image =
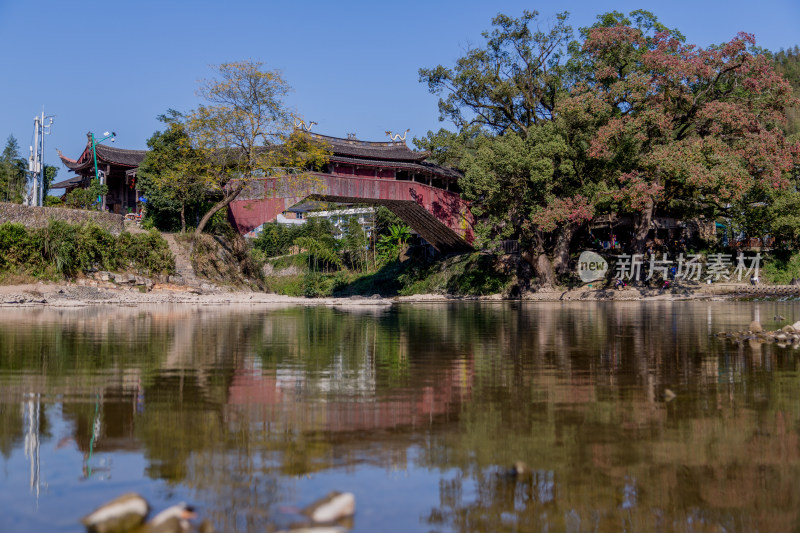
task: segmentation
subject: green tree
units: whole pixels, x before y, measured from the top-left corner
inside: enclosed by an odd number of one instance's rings
[[[502,239],[517,238],[523,249],[522,256],[532,264],[541,285],[554,283],[553,257],[559,272],[568,268],[569,246],[574,234],[595,212],[598,202],[602,203],[603,164],[586,157],[585,146],[593,131],[593,122],[585,117],[559,113],[561,103],[569,94],[569,87],[583,74],[581,61],[568,61],[573,32],[563,12],[549,29],[538,30],[538,13],[526,10],[519,19],[500,14],[493,19],[493,32],[484,32],[485,46],[468,50],[452,68],[441,66],[420,70],[420,77],[432,93],[443,95],[439,101],[440,119],[453,121],[459,131],[441,130],[415,142],[421,147],[429,150],[438,162],[455,166],[465,172],[460,184],[477,220],[476,234],[478,246],[492,246]]]
[[[343,233],[341,241],[341,247],[345,263],[352,269],[358,271],[363,271],[367,269],[368,265],[368,256],[369,240],[366,233],[358,219],[357,214],[348,218],[343,227]]]
[[[6,144],[0,157],[0,197],[7,201],[17,203],[21,203],[24,197],[25,191],[27,162],[20,156],[18,143],[13,135],[9,135]]]
[[[161,210],[180,214],[181,233],[186,231],[187,211],[203,201],[205,190],[204,161],[200,154],[192,145],[181,114],[173,110],[169,110],[166,115],[162,115],[157,118],[166,126],[165,130],[156,132],[147,142],[149,150],[138,170],[139,187],[148,201],[148,216],[157,218]]]
[[[339,253],[339,244],[335,236],[339,232],[329,219],[319,217],[309,217],[302,227],[302,235],[295,238],[294,244],[303,250],[308,254],[309,266],[314,272],[318,272],[322,266],[326,271],[344,266]]]
[[[796,44],[792,49],[781,50],[773,55],[774,59],[776,70],[782,74],[792,86],[795,98],[800,98],[800,47]],[[785,130],[787,134],[792,135],[800,134],[800,106],[795,105],[791,107],[787,108],[787,124]]]
[[[58,173],[58,167],[53,166],[45,164],[44,167],[44,177],[43,192],[42,197],[47,198],[50,188]]]
[[[276,223],[263,224],[261,232],[258,235],[252,242],[253,249],[256,250],[265,257],[275,257],[288,254],[296,238],[303,235],[303,227],[292,225],[286,226]]]
[[[386,262],[397,259],[400,252],[401,248],[405,246],[411,236],[410,230],[406,225],[394,224],[389,227],[389,234],[382,235],[376,246],[380,254],[382,261]]]
[[[207,102],[189,114],[186,124],[195,148],[204,159],[203,185],[206,190],[221,197],[201,219],[196,229],[196,235],[200,234],[214,213],[227,206],[250,184],[256,179],[273,175],[282,175],[298,170],[296,174],[300,180],[306,167],[324,164],[327,158],[327,151],[298,131],[292,132],[290,124],[291,116],[284,103],[284,98],[291,89],[278,70],[264,70],[261,62],[243,61],[223,64],[214,67],[218,77],[204,82],[197,93]]]

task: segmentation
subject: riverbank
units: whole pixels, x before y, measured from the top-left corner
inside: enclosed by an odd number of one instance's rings
[[[264,305],[284,304],[292,305],[359,306],[385,306],[394,303],[427,303],[457,301],[506,301],[500,294],[477,297],[462,297],[440,294],[423,294],[397,297],[363,296],[314,298],[296,297],[246,290],[234,290],[208,284],[196,287],[157,283],[147,287],[117,285],[113,283],[98,283],[91,280],[80,280],[73,282],[12,284],[0,286],[0,307],[33,307],[38,306],[67,307],[81,307],[97,305],[116,305],[133,306],[155,304],[226,305],[231,304]],[[578,288],[569,290],[557,289],[525,293],[520,300],[544,302],[571,301],[667,301],[768,298],[773,299],[800,298],[800,286],[766,286],[752,287],[746,284],[728,284],[675,286],[665,291],[643,287],[628,287],[622,290]]]

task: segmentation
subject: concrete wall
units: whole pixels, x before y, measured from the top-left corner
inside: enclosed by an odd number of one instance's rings
[[[124,227],[124,217],[120,215],[95,211],[47,207],[28,207],[17,204],[0,202],[0,223],[9,222],[20,223],[30,228],[39,228],[47,226],[51,219],[59,220],[72,224],[82,224],[90,220],[111,233],[116,235],[122,232]]]

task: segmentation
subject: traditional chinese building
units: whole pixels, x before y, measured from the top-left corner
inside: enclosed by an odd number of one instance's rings
[[[313,178],[300,191],[294,185],[291,176],[263,178],[252,183],[229,207],[230,220],[240,233],[246,234],[268,222],[274,222],[280,214],[306,199],[345,204],[364,204],[388,207],[424,239],[439,251],[452,252],[468,250],[473,239],[473,219],[467,203],[460,198],[458,184],[460,172],[425,161],[430,153],[410,150],[405,142],[405,136],[394,135],[390,141],[378,142],[361,141],[352,136],[341,138],[309,133],[314,140],[325,143],[330,153],[329,161],[320,172],[307,173]],[[101,144],[96,146],[98,170],[105,172],[109,190],[105,204],[111,212],[123,214],[136,209],[138,194],[136,187],[136,171],[147,151],[127,150]],[[51,188],[65,188],[68,192],[79,187],[88,187],[94,176],[94,163],[90,134],[86,148],[76,160],[70,159],[59,152],[62,162],[78,176],[52,185]]]
[[[137,206],[138,192],[136,185],[136,172],[147,152],[143,150],[131,150],[119,148],[103,144],[97,144],[95,148],[97,159],[97,169],[105,174],[105,182],[109,188],[105,200],[106,207],[110,212],[121,214],[135,211]],[[59,156],[66,167],[78,175],[51,185],[51,189],[64,188],[67,194],[77,188],[87,188],[95,175],[95,166],[91,138],[91,134],[87,134],[87,145],[77,159],[71,159],[58,152]]]

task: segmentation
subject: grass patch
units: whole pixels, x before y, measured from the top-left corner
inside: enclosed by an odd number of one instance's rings
[[[399,281],[403,287],[398,293],[402,295],[425,294],[445,294],[457,296],[482,296],[507,292],[514,279],[513,267],[496,255],[473,253],[453,257],[427,264],[417,264],[412,266],[399,276]]]

